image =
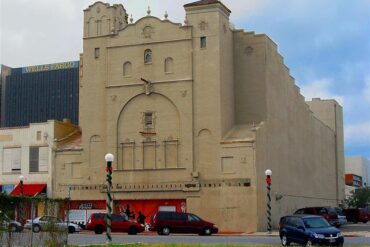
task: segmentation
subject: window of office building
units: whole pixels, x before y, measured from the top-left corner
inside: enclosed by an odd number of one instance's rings
[[[29,171],[32,172],[47,172],[48,170],[48,156],[49,158],[48,151],[48,147],[30,147],[29,158]]]
[[[3,151],[3,172],[5,173],[20,172],[21,170],[21,148],[19,147],[14,147],[12,148],[4,148]]]

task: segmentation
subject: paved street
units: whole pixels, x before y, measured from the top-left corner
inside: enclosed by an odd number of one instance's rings
[[[211,244],[267,244],[279,246],[280,244],[280,240],[278,236],[278,232],[274,231],[270,236],[265,232],[261,232],[245,234],[221,234],[210,236],[172,234],[168,236],[160,236],[155,233],[146,232],[135,236],[129,235],[125,233],[113,233],[113,243],[188,243]],[[370,223],[366,224],[352,224],[341,227],[341,230],[345,237],[345,246],[354,246],[359,245],[366,246],[370,246]],[[68,235],[69,242],[67,243],[75,245],[96,244],[102,244],[106,243],[106,234],[97,235],[89,231],[84,231],[80,233],[72,234]],[[25,231],[21,233],[14,233],[13,245],[20,246],[24,243],[30,243],[30,231]],[[33,235],[34,244],[39,243],[39,238],[46,237],[45,232],[41,232]],[[6,242],[6,238],[0,241],[0,246]],[[60,236],[60,238],[64,238],[65,236]]]
[[[146,233],[133,236],[122,233],[113,233],[113,243],[189,243],[212,244],[263,244],[280,245],[280,240],[276,231],[271,236],[267,236],[266,232],[246,234],[220,235],[209,236],[187,235],[173,234],[169,236],[160,236],[153,233]],[[345,246],[360,245],[370,245],[370,222],[366,224],[349,224],[340,228],[345,236]],[[91,232],[83,232],[79,234],[69,234],[69,244],[75,244],[79,245],[86,244],[102,244],[106,242],[106,238],[105,234],[97,235]]]
[[[205,237],[207,236],[189,235],[172,235],[168,236],[148,235],[142,235],[132,236],[125,234],[113,234],[113,243],[182,243],[189,243],[212,244],[265,244],[280,245],[280,241],[279,237],[275,236],[213,236]],[[69,236],[69,244],[76,244],[80,245],[85,244],[102,244],[106,242],[106,238],[104,234],[103,235],[87,234],[74,234]],[[345,239],[345,245],[370,245],[370,238],[362,237],[349,237]]]

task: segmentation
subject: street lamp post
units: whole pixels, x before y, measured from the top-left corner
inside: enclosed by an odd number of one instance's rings
[[[110,153],[109,153],[105,155],[105,159],[107,164],[106,170],[107,174],[106,176],[107,186],[107,197],[106,201],[107,211],[107,229],[106,233],[107,239],[108,244],[110,244],[112,240],[111,233],[111,224],[112,204],[112,199],[111,195],[112,181],[112,163],[114,159],[114,156]]]
[[[24,177],[22,174],[20,177],[19,175],[19,180],[20,180],[19,184],[20,188],[20,194],[22,197],[24,193],[23,189],[23,185]]]
[[[266,177],[267,191],[267,200],[268,198],[267,205],[267,229],[269,234],[271,234],[272,227],[271,220],[271,179],[272,171],[269,169],[268,168],[265,172]]]
[[[24,194],[24,185],[23,187],[24,176],[22,175],[20,176],[19,177],[19,182],[20,196],[23,196]],[[22,198],[18,205],[19,209],[19,219],[22,224],[23,224],[23,207],[22,203],[23,205]]]

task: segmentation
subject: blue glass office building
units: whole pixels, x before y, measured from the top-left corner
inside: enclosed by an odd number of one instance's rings
[[[70,119],[73,124],[78,124],[79,90],[79,62],[77,61],[17,68],[2,67],[1,98],[1,127],[7,127],[26,126],[30,123],[45,122],[50,119],[60,120],[61,121],[65,118]]]

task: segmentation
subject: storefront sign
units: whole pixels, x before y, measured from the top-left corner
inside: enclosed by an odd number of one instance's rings
[[[73,62],[68,62],[51,64],[41,65],[26,67],[22,68],[22,73],[28,73],[45,71],[56,70],[64,69],[77,68],[79,67],[79,62],[77,61],[71,61]]]
[[[82,203],[81,205],[80,203],[79,209],[93,209],[93,204],[91,203]]]

